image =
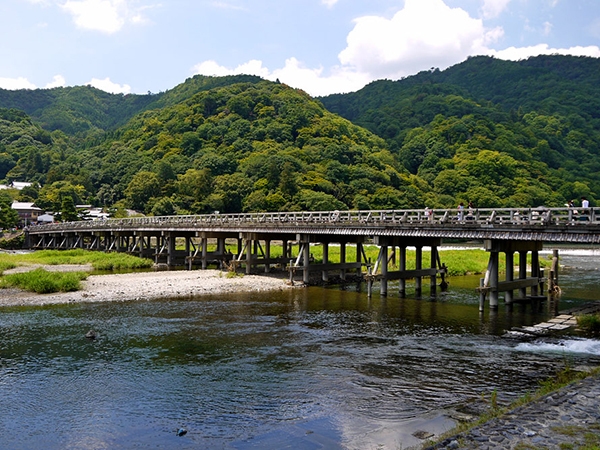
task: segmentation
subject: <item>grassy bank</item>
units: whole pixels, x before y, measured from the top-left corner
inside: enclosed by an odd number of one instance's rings
[[[0,288],[9,288],[13,287],[36,293],[43,294],[58,292],[67,292],[76,291],[81,289],[81,281],[86,279],[88,274],[84,272],[49,272],[43,269],[39,268],[31,271],[7,275],[0,278]]]
[[[43,250],[30,253],[0,253],[0,270],[4,270],[21,265],[33,264],[52,265],[71,264],[80,265],[91,264],[95,270],[120,270],[150,268],[154,263],[150,260],[137,257],[123,253],[109,253],[79,249],[73,250]]]
[[[66,292],[80,290],[82,280],[86,279],[88,274],[83,271],[71,272],[50,272],[40,268],[21,273],[4,275],[4,271],[21,266],[38,264],[43,265],[90,265],[96,270],[129,270],[149,268],[154,263],[150,260],[140,258],[122,253],[109,253],[89,251],[81,249],[74,250],[45,250],[28,253],[0,253],[0,288],[17,288],[41,294],[57,292]]]

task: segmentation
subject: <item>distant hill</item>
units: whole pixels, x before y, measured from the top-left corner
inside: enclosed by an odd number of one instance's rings
[[[22,90],[8,90],[0,89],[0,108],[17,109],[23,111],[48,131],[60,130],[68,134],[74,134],[97,129],[105,131],[112,130],[124,124],[134,116],[144,110],[172,105],[199,92],[242,82],[257,82],[262,80],[258,77],[250,76],[205,77],[197,75],[168,91],[155,94],[149,93],[145,95],[127,94],[111,94],[90,86],[63,87],[50,89]]]
[[[45,90],[0,91],[0,179],[39,182],[39,187],[20,193],[21,200],[34,200],[42,208],[60,211],[65,198],[106,207],[136,209],[147,214],[177,214],[211,212],[347,209],[451,208],[470,201],[481,207],[512,207],[561,206],[569,200],[587,196],[595,205],[600,193],[600,59],[544,55],[515,63],[477,56],[444,71],[432,70],[399,81],[379,80],[356,92],[314,99],[302,91],[252,76],[211,77],[195,76],[166,92],[143,95],[114,95],[86,86]]]
[[[327,109],[344,117],[386,139],[393,153],[398,155],[407,169],[427,180],[438,193],[465,200],[482,198],[472,190],[486,187],[477,183],[478,171],[472,171],[467,160],[481,157],[482,153],[491,151],[513,158],[516,165],[528,169],[530,182],[549,192],[544,196],[526,194],[520,197],[535,206],[540,203],[558,203],[560,199],[578,198],[582,195],[596,197],[600,194],[600,58],[561,56],[540,56],[517,62],[504,61],[488,57],[474,57],[444,71],[432,70],[398,81],[375,81],[358,92],[327,96],[320,99]],[[504,185],[513,185],[511,172],[507,171],[503,182],[498,178],[493,185],[494,191],[505,193]],[[485,195],[484,204],[522,205],[517,198],[507,201]],[[455,188],[435,188],[437,176],[439,187],[447,176],[457,182]],[[518,180],[522,190],[538,190]],[[462,180],[469,180],[470,190]],[[493,165],[485,171],[495,171]]]

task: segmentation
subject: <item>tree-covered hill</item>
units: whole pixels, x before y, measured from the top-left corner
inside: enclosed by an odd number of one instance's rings
[[[0,107],[10,109],[18,109],[28,114],[35,121],[48,131],[60,130],[70,135],[81,133],[113,130],[125,124],[135,115],[145,110],[173,105],[199,92],[242,82],[257,82],[262,80],[258,77],[245,75],[220,77],[208,77],[197,75],[168,91],[155,94],[137,95],[111,94],[90,86],[63,87],[48,89],[24,90],[8,90],[0,89]]]
[[[432,70],[395,82],[384,80],[374,82],[355,93],[329,96],[320,99],[329,110],[345,117],[386,139],[393,154],[398,155],[407,169],[425,180],[435,193],[490,206],[550,205],[581,196],[596,197],[600,191],[600,59],[563,56],[541,56],[517,62],[504,61],[486,57],[475,57],[444,71]],[[506,163],[518,170],[500,169]],[[501,165],[495,158],[506,160]]]
[[[471,201],[480,207],[513,207],[558,206],[585,195],[595,203],[600,191],[599,59],[549,56],[514,63],[479,56],[444,71],[432,70],[395,82],[380,80],[355,93],[313,99],[304,92],[252,76],[212,77],[195,76],[165,93],[141,95],[108,95],[89,86],[32,91],[0,91],[0,175],[7,181],[36,181],[40,187],[19,193],[19,200],[34,200],[41,208],[58,211],[66,204],[89,203],[100,206],[132,208],[148,214],[294,210],[354,209],[447,208]]]

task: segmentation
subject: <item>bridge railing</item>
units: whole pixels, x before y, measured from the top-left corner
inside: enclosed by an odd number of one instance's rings
[[[199,227],[230,228],[234,229],[243,226],[285,227],[309,225],[348,227],[356,226],[365,227],[438,227],[476,225],[531,226],[566,225],[576,227],[600,222],[600,208],[539,208],[508,208],[500,209],[484,208],[459,210],[455,209],[370,210],[297,212],[218,214],[137,217],[49,224],[29,227],[31,233],[42,233],[55,231],[100,230],[151,228],[190,228]]]

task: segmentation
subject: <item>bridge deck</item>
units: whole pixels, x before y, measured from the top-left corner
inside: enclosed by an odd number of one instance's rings
[[[507,209],[481,209],[459,212],[455,210],[396,210],[297,212],[234,214],[216,214],[177,216],[143,217],[49,224],[29,227],[29,234],[116,232],[160,233],[169,231],[196,233],[203,232],[225,233],[292,234],[327,235],[332,237],[347,236],[391,236],[411,238],[480,239],[490,239],[595,244],[600,242],[600,208],[589,208],[585,210],[573,208],[511,208]]]

